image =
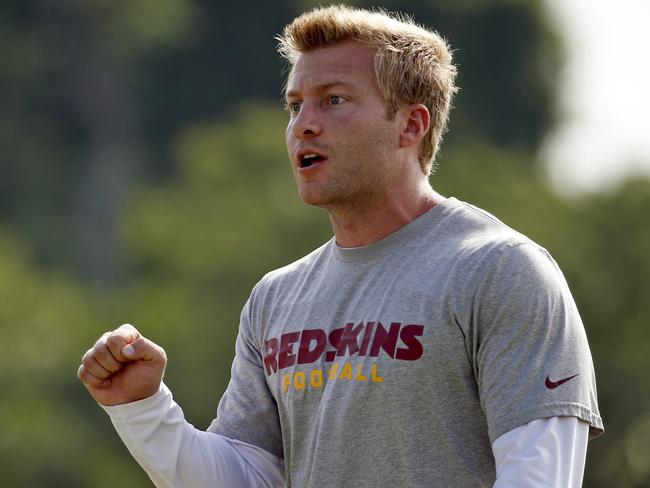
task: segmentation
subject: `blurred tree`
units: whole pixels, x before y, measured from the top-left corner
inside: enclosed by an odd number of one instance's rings
[[[610,195],[594,196],[581,202],[577,208],[572,232],[573,242],[564,248],[569,265],[567,272],[586,323],[590,325],[588,330],[598,374],[600,403],[608,424],[607,441],[594,443],[591,448],[585,485],[597,487],[618,486],[650,486],[650,439],[648,425],[650,414],[650,344],[647,327],[650,322],[650,303],[648,296],[650,285],[650,228],[647,223],[650,212],[650,180],[631,181]]]
[[[6,61],[0,67],[0,86],[9,97],[0,116],[0,144],[9,149],[0,162],[0,215],[12,221],[33,239],[41,256],[52,262],[73,256],[86,277],[106,281],[120,276],[119,242],[116,227],[121,211],[121,203],[136,172],[141,145],[137,106],[130,86],[136,78],[138,62],[146,53],[160,46],[177,44],[187,33],[192,15],[190,4],[184,0],[95,2],[36,0],[28,3],[18,2],[3,3],[0,12],[0,39],[7,51]],[[29,199],[18,199],[23,194],[30,195]]]
[[[0,63],[0,148],[0,330],[10,347],[1,358],[0,455],[4,461],[1,486],[114,486],[144,486],[148,482],[114,434],[105,415],[85,393],[74,376],[81,355],[102,331],[129,320],[168,349],[170,364],[166,378],[191,421],[203,428],[211,419],[228,378],[240,308],[254,283],[267,271],[296,259],[331,236],[326,214],[301,204],[297,196],[282,140],[286,117],[279,108],[281,64],[271,38],[297,13],[313,1],[249,2],[246,8],[205,0],[124,1],[36,0],[27,3],[10,0],[0,4],[0,39],[4,47]],[[648,336],[649,242],[650,182],[632,182],[614,193],[566,203],[550,192],[534,163],[534,149],[552,120],[552,104],[559,49],[538,3],[519,0],[418,2],[390,0],[385,7],[412,13],[420,22],[436,28],[452,42],[460,65],[460,91],[434,183],[438,191],[478,204],[548,248],[564,270],[583,316],[598,373],[601,409],[609,432],[590,446],[585,487],[648,486],[650,392]],[[114,286],[95,289],[98,279]]]
[[[273,38],[291,18],[310,5],[309,1],[248,2],[246,14],[239,6],[204,0],[125,1],[35,0],[26,3],[13,0],[0,4],[0,39],[7,51],[0,62],[0,87],[7,96],[0,118],[0,143],[6,151],[0,159],[0,219],[16,227],[30,240],[41,263],[69,263],[89,282],[118,284],[129,276],[122,266],[122,250],[116,229],[130,186],[138,181],[154,181],[160,177],[175,178],[169,144],[192,121],[224,117],[248,97],[280,100],[282,63],[276,53]],[[421,22],[435,28],[450,39],[460,66],[460,91],[447,144],[462,143],[478,134],[500,143],[533,149],[551,120],[552,82],[557,62],[555,39],[544,22],[539,2],[504,1],[486,2],[446,0],[432,4],[413,0],[391,1],[385,5],[387,9],[412,13]],[[371,6],[371,2],[354,2],[361,6]]]
[[[131,461],[107,422],[96,422],[104,416],[80,386],[75,374],[81,355],[94,340],[106,319],[99,316],[93,300],[62,271],[45,273],[35,265],[25,243],[4,228],[0,228],[0,329],[4,347],[0,359],[0,457],[3,461],[0,473],[0,486],[11,487],[51,486],[82,487],[112,487],[116,476],[126,480],[125,486],[141,486],[146,478]]]

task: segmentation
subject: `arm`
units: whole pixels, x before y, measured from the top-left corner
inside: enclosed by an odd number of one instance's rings
[[[497,479],[493,488],[542,488],[552,486],[572,488],[579,488],[582,483],[589,432],[589,424],[574,417],[552,417],[532,421],[505,433],[496,439],[492,445],[496,466]]]
[[[116,430],[132,455],[147,473],[157,487],[206,487],[210,486],[239,488],[252,487],[271,488],[284,486],[284,467],[281,460],[261,448],[220,435],[198,430],[185,421],[181,408],[173,401],[171,393],[163,383],[158,392],[149,398],[128,404],[103,408],[110,416]]]
[[[161,384],[167,356],[161,347],[141,336],[135,328],[127,324],[114,331],[104,334],[84,356],[78,374],[92,397],[109,413],[118,432],[133,455],[158,486],[170,487],[177,486],[234,486],[283,486],[283,467],[278,458],[254,446],[220,435],[199,431],[186,422],[180,407],[173,402],[170,392]]]

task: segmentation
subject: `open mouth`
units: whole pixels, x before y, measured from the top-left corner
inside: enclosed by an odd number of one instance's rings
[[[311,166],[316,163],[324,161],[325,157],[315,153],[307,153],[299,157],[299,168],[306,168]]]

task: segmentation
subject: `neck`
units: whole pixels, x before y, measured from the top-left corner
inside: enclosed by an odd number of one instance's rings
[[[354,203],[343,206],[327,207],[337,244],[343,247],[358,247],[367,245],[380,240],[398,230],[446,199],[433,190],[425,178],[417,188],[404,191],[395,190],[383,195],[374,195],[370,198],[360,198]]]

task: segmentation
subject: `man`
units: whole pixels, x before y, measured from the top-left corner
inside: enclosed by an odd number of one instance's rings
[[[158,486],[432,487],[496,486],[501,487],[580,486],[588,438],[601,432],[592,362],[584,330],[564,278],[547,251],[479,209],[433,191],[427,179],[446,124],[456,74],[448,47],[439,35],[385,14],[330,6],[304,14],[284,29],[279,50],[292,64],[285,93],[290,120],[285,135],[299,194],[306,203],[328,210],[335,238],[299,261],[266,275],[256,286],[242,312],[231,381],[207,433],[189,426],[161,380],[166,361],[164,351],[128,324],[103,336],[84,356],[78,374],[94,398],[103,405],[128,448]]]

